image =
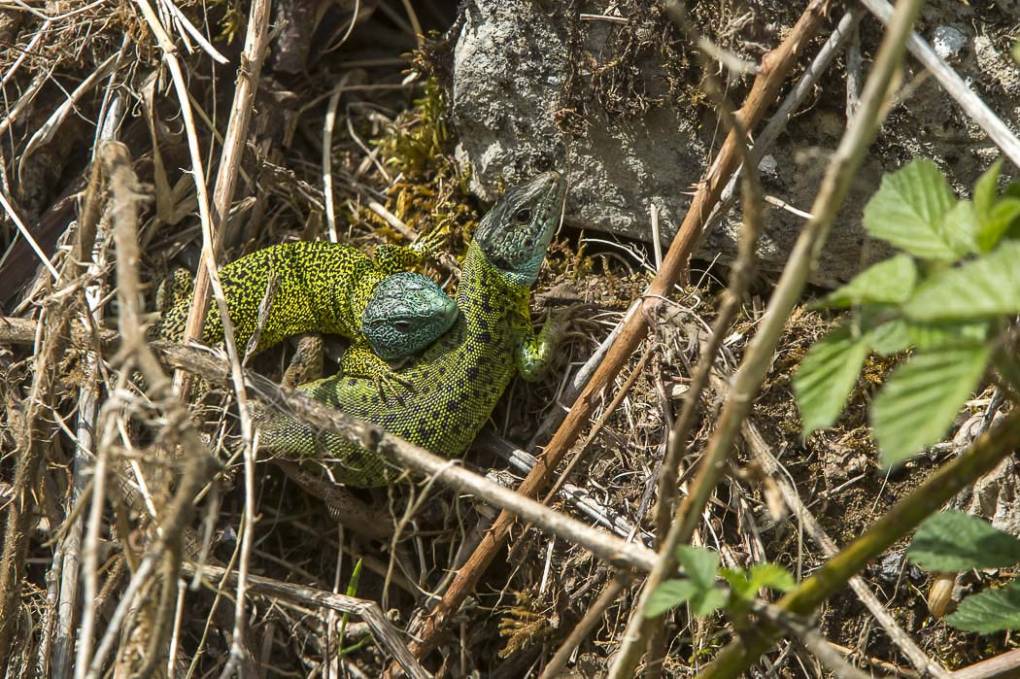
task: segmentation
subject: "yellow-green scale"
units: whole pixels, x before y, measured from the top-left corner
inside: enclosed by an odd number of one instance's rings
[[[311,383],[303,388],[309,395],[331,405],[352,416],[374,422],[395,435],[446,457],[462,455],[485,423],[517,369],[517,346],[531,334],[528,304],[531,287],[514,282],[512,277],[491,265],[477,243],[469,245],[456,300],[461,313],[457,323],[399,375],[413,389],[400,384],[384,399],[371,380],[338,376]],[[342,438],[331,435],[316,436],[309,428],[286,418],[275,418],[263,428],[263,445],[302,455],[327,455],[342,463],[335,477],[351,485],[372,486],[385,484],[392,474],[384,461]]]
[[[272,305],[255,351],[262,351],[293,335],[313,331],[355,338],[361,334],[361,318],[376,286],[386,275],[373,261],[356,249],[328,242],[294,242],[267,247],[223,266],[220,275],[231,320],[235,328],[236,344],[242,351],[254,333],[258,322],[258,311],[273,275],[277,282]],[[189,304],[177,304],[163,313],[163,337],[179,339],[182,335]],[[209,344],[223,340],[222,320],[214,307],[208,313],[202,339]]]

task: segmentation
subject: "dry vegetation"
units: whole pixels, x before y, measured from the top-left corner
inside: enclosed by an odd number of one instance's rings
[[[323,509],[334,500],[307,492],[323,476],[298,484],[295,471],[258,460],[253,493],[247,490],[234,390],[226,389],[192,412],[193,430],[136,345],[123,349],[103,340],[103,328],[122,328],[131,290],[124,290],[114,236],[125,204],[137,210],[138,269],[148,310],[155,310],[156,287],[174,265],[196,269],[203,240],[187,128],[165,55],[140,7],[152,7],[165,24],[182,64],[210,196],[215,188],[250,4],[233,0],[0,2],[0,192],[10,203],[0,215],[0,297],[6,315],[36,322],[10,328],[0,351],[0,386],[4,403],[0,495],[6,517],[0,648],[9,676],[69,676],[104,643],[110,646],[103,675],[217,676],[231,662],[262,676],[379,676],[394,657],[385,637],[399,645],[477,542],[494,510],[484,503],[418,477],[357,498],[398,528],[398,538],[364,537]],[[321,4],[292,0],[273,8],[294,20],[271,36],[228,218],[216,223],[222,234],[221,262],[271,243],[324,237],[330,227],[322,159],[326,132],[336,230],[342,239],[365,247],[440,230],[452,255],[427,270],[453,288],[457,261],[485,206],[476,203],[452,158],[454,134],[444,119],[440,39],[421,52],[412,26],[445,30],[456,17],[446,3],[376,2]],[[648,337],[596,408],[594,436],[585,435],[570,457],[583,455],[568,480],[622,537],[652,546],[654,489],[665,440],[719,306],[727,270],[696,262],[689,279],[660,309]],[[584,548],[533,530],[517,532],[447,628],[422,666],[454,676],[535,677],[616,572]],[[789,384],[791,371],[832,319],[800,308],[789,323],[751,419],[810,512],[839,546],[851,540],[954,451],[936,451],[887,477],[868,436],[865,403],[889,365],[871,364],[838,428],[802,440]],[[558,414],[574,368],[588,359],[651,279],[652,255],[642,244],[593,242],[588,233],[561,232],[536,290],[533,317],[568,308],[573,321],[557,367],[544,384],[514,383],[493,416],[491,430],[522,448]],[[806,575],[826,558],[783,505],[775,478],[743,447],[709,504],[694,541],[720,550],[725,566],[772,560]],[[901,544],[863,573],[884,606],[930,658],[953,669],[1016,646],[1006,635],[982,638],[955,633],[928,614],[925,576],[905,563]],[[827,605],[818,629],[850,661],[877,672],[916,676],[910,664],[850,589]],[[688,677],[728,641],[721,619],[697,620],[673,613],[666,674]],[[577,677],[601,674],[620,639],[638,591],[633,583],[609,606],[572,661]],[[717,368],[723,375],[737,366],[771,293],[771,281],[755,280],[724,343]],[[721,394],[709,389],[681,469],[685,488],[711,431]],[[815,657],[786,641],[768,663],[781,676],[825,675]],[[218,570],[193,578],[197,563],[236,569],[241,556],[249,574],[243,640],[235,637],[235,582]],[[109,623],[149,554],[152,570],[119,630]],[[294,345],[258,357],[251,367],[279,382]],[[473,470],[507,469],[492,445],[480,445],[464,463]],[[195,471],[188,462],[207,449],[216,461],[215,474]],[[604,104],[630,113],[646,104],[629,95]],[[127,156],[110,159],[99,138],[122,141]],[[593,516],[558,498],[551,507],[591,522]],[[198,499],[176,506],[184,485],[198,482]],[[86,655],[77,650],[85,619],[93,626]],[[52,262],[56,276],[40,265],[29,235]],[[250,544],[242,543],[245,511],[255,519]],[[696,78],[697,68],[684,61],[673,76]],[[169,517],[180,520],[177,535],[156,529]],[[366,612],[336,593],[379,604]],[[698,82],[677,80],[678,92],[697,92]],[[127,171],[120,193],[112,179]],[[971,403],[979,415],[988,399]]]

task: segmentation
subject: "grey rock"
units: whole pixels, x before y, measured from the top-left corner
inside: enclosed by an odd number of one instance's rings
[[[602,111],[585,119],[583,134],[566,133],[557,121],[569,104],[566,91],[572,68],[566,36],[554,30],[551,23],[535,2],[485,0],[469,6],[465,24],[455,49],[452,111],[459,138],[456,157],[472,171],[472,190],[485,199],[493,200],[504,184],[514,183],[541,167],[565,168],[570,188],[568,222],[645,240],[649,237],[649,210],[652,202],[659,206],[662,224],[673,224],[681,217],[688,198],[681,193],[700,176],[706,155],[694,111],[665,107],[652,108],[641,120],[611,121]],[[649,73],[651,96],[662,96],[664,87],[661,73]],[[617,25],[608,23],[593,30],[593,36],[614,30]],[[582,86],[593,74],[582,70],[573,76]]]
[[[611,3],[625,20],[576,20],[560,4],[523,0],[477,0],[466,4],[466,17],[453,52],[452,117],[459,141],[455,157],[471,172],[473,192],[490,201],[506,186],[540,169],[565,170],[570,187],[566,218],[568,225],[650,242],[649,206],[659,207],[662,241],[671,239],[687,209],[693,190],[722,142],[722,131],[706,106],[697,106],[686,94],[697,93],[698,69],[676,70],[676,55],[686,49],[649,2]],[[893,111],[857,176],[811,280],[818,285],[836,286],[891,251],[884,244],[868,240],[861,224],[861,210],[883,175],[919,155],[935,159],[958,191],[965,192],[995,155],[982,135],[931,78],[915,89],[911,102]],[[835,65],[820,85],[818,96],[796,115],[759,169],[766,192],[800,211],[810,211],[827,159],[845,131],[845,80]],[[961,74],[994,89],[988,102],[1016,126],[1015,75],[987,37],[975,35],[973,54],[965,56],[966,35],[951,26],[956,16],[944,15],[932,31],[944,52],[961,56]],[[760,60],[763,45],[775,45],[790,19],[786,3],[749,0],[753,19],[737,27],[722,46],[754,64]],[[805,221],[801,215],[769,205],[758,254],[763,271],[780,271]],[[708,260],[733,258],[740,229],[740,215],[735,209],[704,237],[697,255]],[[581,13],[601,13],[604,4],[582,1]],[[737,102],[750,79],[733,84],[731,94]],[[661,45],[665,39],[674,40],[672,53]]]
[[[939,25],[933,32],[931,40],[932,48],[939,57],[945,60],[950,60],[963,50],[966,45],[968,40],[966,35],[956,27],[947,25]]]

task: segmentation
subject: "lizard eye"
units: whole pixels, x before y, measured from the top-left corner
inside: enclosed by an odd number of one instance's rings
[[[528,223],[531,219],[532,213],[530,209],[526,207],[517,210],[514,214],[514,219],[517,223],[522,224]]]
[[[398,320],[393,323],[394,328],[399,332],[403,333],[408,331],[411,327],[410,321],[405,320]]]

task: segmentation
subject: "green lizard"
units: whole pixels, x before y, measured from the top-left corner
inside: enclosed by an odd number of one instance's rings
[[[275,277],[275,289],[269,294],[270,306],[255,351],[265,350],[290,336],[312,331],[341,335],[354,342],[341,361],[341,372],[391,386],[396,379],[390,364],[416,355],[451,327],[459,313],[455,304],[429,277],[401,270],[422,257],[415,249],[396,246],[379,246],[374,261],[354,247],[328,242],[293,242],[264,248],[226,264],[219,273],[239,349],[243,352],[255,332],[259,319],[259,306]],[[161,292],[162,337],[178,341],[182,336],[192,297],[191,274],[178,269]],[[212,344],[223,340],[222,320],[214,308],[208,314],[202,339]]]
[[[456,300],[461,314],[451,329],[399,373],[398,400],[381,398],[369,381],[343,374],[306,384],[302,390],[352,416],[372,421],[393,434],[438,453],[450,456],[463,454],[488,418],[512,377],[519,372],[524,379],[537,379],[548,362],[559,333],[559,323],[547,323],[536,337],[532,330],[529,306],[530,292],[560,218],[565,197],[565,182],[558,173],[548,172],[509,190],[483,219],[466,253]],[[286,415],[261,416],[262,445],[285,454],[307,456],[325,453],[341,462],[333,476],[350,485],[368,487],[385,484],[393,475],[382,459],[338,436],[320,435]]]

